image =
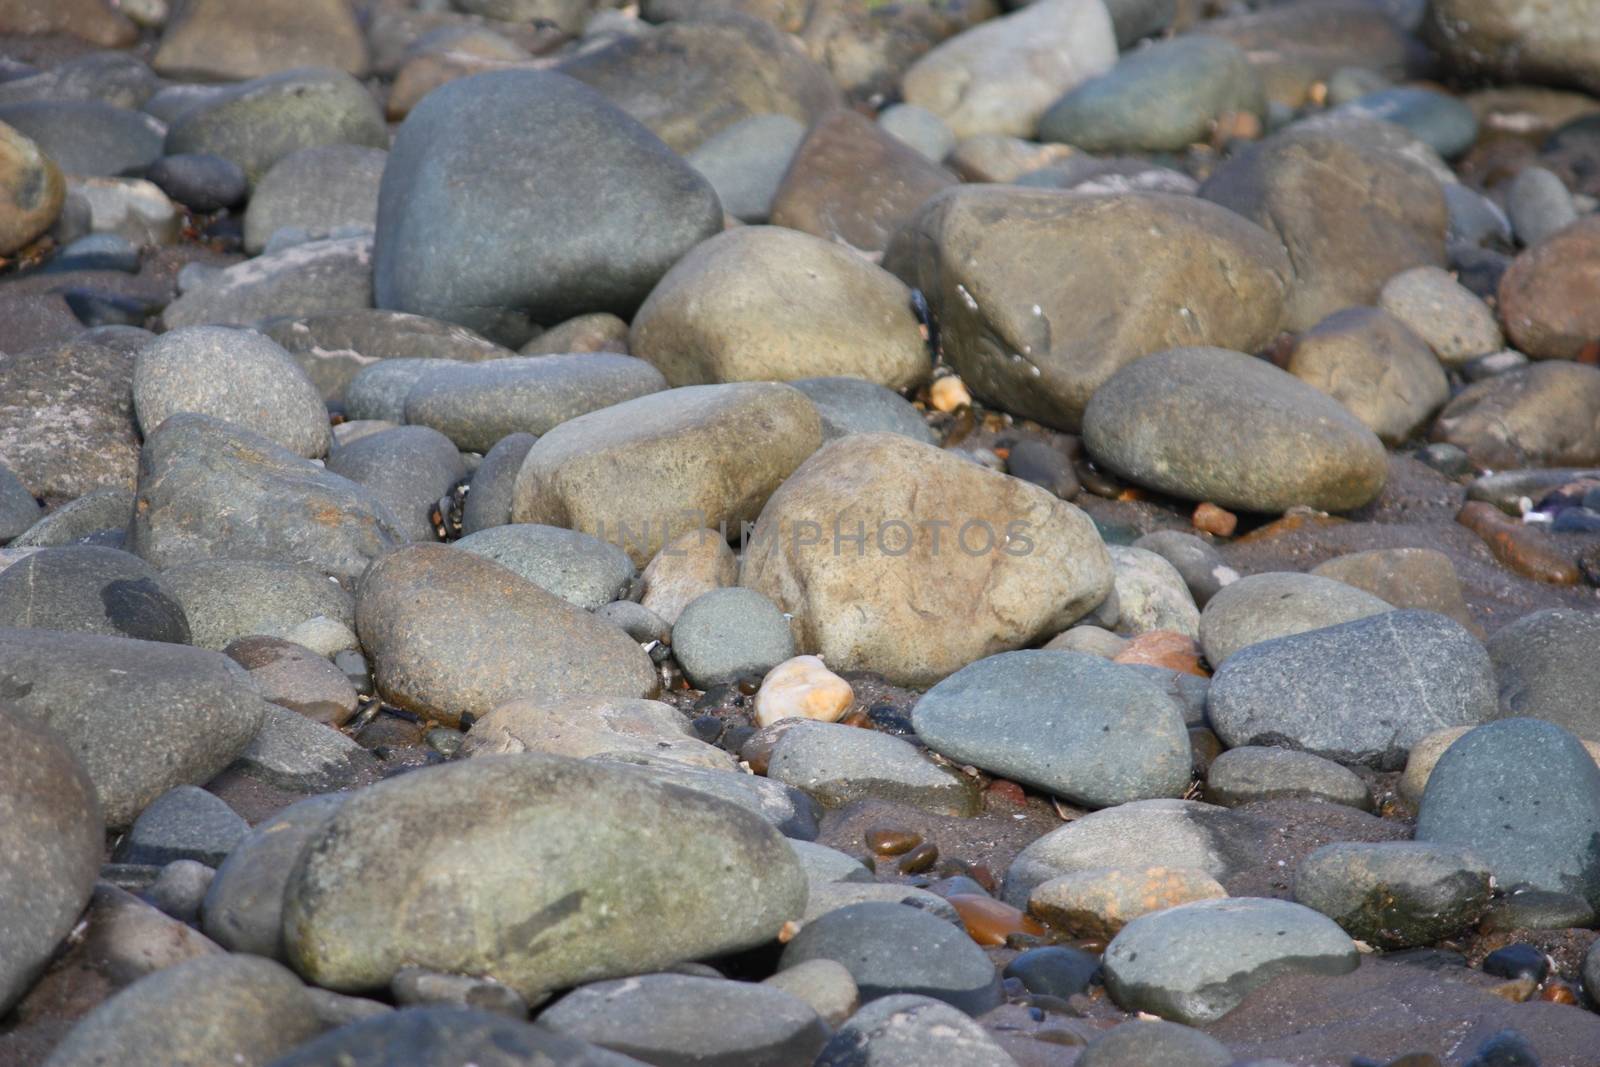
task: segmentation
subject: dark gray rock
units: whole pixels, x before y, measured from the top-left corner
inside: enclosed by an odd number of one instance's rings
[[[1234,1061],[1227,1047],[1199,1030],[1165,1021],[1136,1021],[1120,1024],[1090,1042],[1079,1057],[1076,1067],[1229,1067]]]
[[[379,776],[379,765],[373,755],[339,730],[278,705],[268,704],[261,728],[239,756],[233,768],[276,789],[305,794],[344,789],[371,781]]]
[[[248,179],[239,165],[218,155],[206,153],[184,153],[164,156],[151,165],[145,176],[173,200],[197,212],[208,213],[235,206],[244,201],[249,189]]]
[[[1232,582],[1212,596],[1200,618],[1199,641],[1212,668],[1219,668],[1236,652],[1261,642],[1358,620],[1393,610],[1390,604],[1376,595],[1329,577],[1289,571],[1271,571],[1250,575]]]
[[[1225,1016],[1253,990],[1284,976],[1301,973],[1329,976],[1349,973],[1359,965],[1360,955],[1354,943],[1332,920],[1300,904],[1263,898],[1232,898],[1194,902],[1136,917],[1109,944],[1104,955],[1105,980],[1112,997],[1124,1010],[1148,1012],[1187,1025],[1204,1025]]]
[[[96,489],[62,505],[40,519],[9,544],[11,548],[34,547],[53,547],[90,543],[122,543],[133,513],[134,497],[131,489]]]
[[[183,413],[171,417],[147,440],[142,457],[137,509],[129,543],[132,550],[163,571],[182,563],[213,559],[308,563],[341,580],[354,581],[372,560],[405,541],[404,533],[388,508],[369,490],[292,453],[266,439],[207,416]]]
[[[1213,596],[1240,577],[1237,571],[1226,565],[1217,549],[1210,543],[1195,535],[1176,530],[1162,530],[1141,536],[1131,546],[1154,552],[1172,564],[1182,577],[1196,605],[1203,610]]]
[[[897,433],[928,444],[936,443],[932,432],[916,408],[897,393],[877,383],[850,377],[826,377],[795,380],[788,383],[806,394],[816,406],[821,417],[824,442],[851,433],[882,432]]]
[[[1207,708],[1213,728],[1229,746],[1266,743],[1298,748],[1344,763],[1361,763],[1381,769],[1399,770],[1411,746],[1426,735],[1445,728],[1482,723],[1496,715],[1494,675],[1487,651],[1459,623],[1437,613],[1407,610],[1390,612],[1252,645],[1232,655],[1212,679]]]
[[[188,621],[173,589],[141,558],[114,548],[81,545],[42,549],[0,571],[0,626],[69,631],[186,644],[191,637]]]
[[[376,224],[378,191],[388,154],[384,149],[341,143],[305,148],[276,162],[257,182],[244,218],[244,248],[250,254],[260,253],[274,233],[286,228],[300,229],[315,239],[345,228],[372,230]]]
[[[389,136],[378,105],[366,88],[348,74],[326,68],[307,68],[281,72],[234,85],[197,103],[174,120],[165,138],[165,155],[205,153],[220,156],[238,165],[253,184],[259,181],[276,162],[300,150],[321,145],[342,144],[386,148]]]
[[[1416,841],[1371,843],[1338,843],[1324,846],[1305,858],[1294,871],[1295,900],[1332,918],[1353,937],[1385,950],[1427,945],[1458,933],[1478,920],[1491,901],[1493,883],[1490,868],[1467,849]]]
[[[276,250],[227,268],[188,289],[164,309],[163,320],[168,328],[195,325],[250,325],[281,316],[298,316],[363,309],[372,307],[372,237],[354,236],[311,241]]]
[[[592,611],[627,595],[638,573],[622,549],[579,532],[534,524],[507,524],[480,531],[453,542],[457,549],[473,552],[501,564],[529,581],[579,607]]]
[[[463,534],[469,535],[510,523],[516,477],[528,452],[538,439],[532,433],[511,433],[502,438],[486,453],[473,474],[462,517]]]
[[[0,1012],[8,1012],[44,970],[61,941],[69,934],[88,901],[97,876],[104,846],[104,826],[92,781],[61,739],[40,724],[0,710],[0,807],[6,814],[0,825],[0,936],[8,948],[0,959]]]
[[[249,825],[218,796],[191,785],[180,785],[164,793],[142,811],[119,844],[114,857],[116,862],[162,866],[183,859],[195,860],[212,867],[217,866],[249,831]]]
[[[405,420],[405,400],[411,389],[428,374],[451,368],[455,364],[453,360],[428,358],[383,359],[356,372],[345,388],[345,407],[347,416],[352,420],[400,423]]]
[[[804,791],[826,806],[837,806],[869,796],[951,815],[966,816],[976,812],[977,802],[972,781],[932,763],[913,745],[889,734],[839,724],[805,720],[788,727],[774,747],[769,762],[768,777]]]
[[[237,638],[256,634],[284,637],[302,623],[322,616],[353,630],[356,617],[353,596],[316,567],[297,564],[241,560],[204,560],[171,567],[161,576],[184,608],[195,646],[220,651]]]
[[[1499,706],[1504,715],[1535,718],[1558,724],[1584,740],[1600,742],[1600,618],[1588,611],[1554,608],[1528,614],[1493,633],[1487,644],[1499,689]]]
[[[402,426],[371,434],[334,450],[326,462],[327,469],[369,489],[393,513],[409,541],[432,541],[438,539],[430,516],[442,498],[468,474],[455,445],[446,436],[425,426]]]
[[[645,1067],[638,1061],[495,1013],[450,1007],[417,1007],[387,1013],[351,1023],[327,1033],[272,1062],[271,1067],[379,1067],[402,1062],[409,1067],[521,1067],[528,1064],[549,1063],[569,1067]]]
[[[132,241],[118,233],[93,233],[74,240],[43,268],[46,273],[81,271],[114,271],[132,274],[138,272],[140,260],[139,250]]]
[[[1191,779],[1189,742],[1180,708],[1162,689],[1135,671],[1094,656],[1069,652],[1017,651],[981,659],[933,686],[914,706],[912,718],[918,737],[934,750],[960,764],[970,764],[1092,808],[1109,807],[1135,800],[1182,796]]]
[[[0,710],[47,724],[69,744],[94,783],[109,828],[126,828],[149,803],[175,785],[204,783],[221,771],[244,749],[259,728],[268,707],[255,692],[241,667],[219,654],[185,646],[94,635],[35,630],[0,630]]]
[[[30,530],[40,520],[44,513],[33,494],[9,468],[0,463],[0,544],[11,542]]]
[[[505,358],[441,368],[418,380],[405,397],[405,421],[439,430],[463,450],[485,453],[503,438],[518,431],[541,435],[568,419],[668,388],[659,370],[642,360],[610,353]]]
[[[709,184],[640,125],[596,94],[558,74],[530,71],[500,71],[459,79],[432,93],[408,116],[395,141],[381,191],[374,265],[377,306],[422,313],[467,325],[496,340],[521,344],[534,326],[597,310],[630,315],[669,267],[695,244],[721,230],[721,208]],[[598,201],[609,205],[603,214],[587,210]]]
[[[914,994],[897,994],[878,998],[854,1013],[839,1029],[815,1061],[816,1067],[910,1067],[937,1062],[942,1067],[1015,1067],[1016,1061],[1001,1047],[992,1035],[965,1013],[940,1000]]]
[[[963,929],[923,911],[896,903],[864,902],[833,910],[810,922],[786,945],[778,968],[782,971],[812,959],[832,959],[846,967],[854,978],[864,1002],[903,993],[932,997],[976,1016],[1000,1003],[999,979],[992,962]]]
[[[1358,775],[1341,765],[1306,752],[1262,746],[1243,746],[1226,751],[1212,761],[1206,776],[1206,800],[1224,807],[1236,807],[1257,801],[1284,797],[1305,798],[1370,810],[1373,804],[1367,785]]]
[[[709,591],[687,604],[672,628],[673,653],[690,681],[701,690],[749,676],[764,677],[767,671],[796,655],[794,639],[789,622],[775,604],[760,593],[740,586]]]
[[[798,861],[775,829],[748,810],[696,793],[662,785],[618,767],[591,761],[527,754],[485,757],[412,771],[354,794],[309,844],[286,890],[284,929],[289,958],[308,980],[340,992],[385,987],[403,966],[491,975],[530,1001],[549,991],[584,982],[644,973],[677,963],[766,944],[805,907],[806,882]],[[400,898],[360,890],[374,883],[408,886]],[[482,939],[485,930],[523,930],[522,935]],[[443,848],[461,865],[436,862]],[[458,870],[472,869],[474,876],[463,883]]]
[[[684,974],[654,974],[581,986],[539,1014],[539,1026],[653,1063],[693,1063],[707,1067],[773,1067],[810,1062],[828,1038],[828,1029],[810,1006],[791,994],[766,984],[730,981]],[[717,1026],[707,1027],[707,1018],[717,1019]]]
[[[67,175],[86,177],[97,176],[140,175],[161,156],[166,127],[148,114],[105,103],[85,101],[41,100],[0,106],[0,120],[32,140]]]
[[[229,951],[285,960],[282,938],[282,913],[285,887],[307,842],[327,823],[347,798],[347,794],[325,794],[297,802],[250,831],[233,849],[219,867],[202,903],[201,927],[207,935]]]
[[[1576,895],[1600,907],[1600,771],[1580,741],[1560,726],[1534,719],[1512,717],[1477,727],[1451,745],[1435,765],[1424,792],[1417,821],[1416,840],[1469,849],[1487,864],[1502,891],[1521,886]]]
[[[151,902],[164,913],[184,923],[197,923],[200,906],[207,890],[215,875],[213,868],[192,859],[179,859],[165,865],[156,880],[146,892]]]
[[[1006,965],[1003,972],[1004,977],[1017,979],[1031,993],[1053,996],[1064,1000],[1075,994],[1085,993],[1100,973],[1099,956],[1084,950],[1066,946],[1051,945],[1022,951]]]
[[[654,612],[638,603],[626,600],[614,600],[595,609],[595,615],[621,628],[635,640],[643,644],[655,641],[670,643],[671,625]]]

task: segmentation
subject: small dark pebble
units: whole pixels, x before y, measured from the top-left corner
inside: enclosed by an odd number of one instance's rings
[[[1063,499],[1070,499],[1080,491],[1081,487],[1071,459],[1067,454],[1048,443],[1030,438],[1017,441],[1011,448],[1007,463],[1008,473],[1017,478],[1044,488]]]
[[[142,326],[155,308],[147,302],[133,298],[81,287],[73,287],[64,291],[63,296],[69,308],[77,319],[87,327],[114,325]]]
[[[1516,1030],[1503,1030],[1486,1040],[1478,1049],[1476,1055],[1463,1067],[1540,1067],[1539,1058],[1527,1040]]]
[[[1075,466],[1075,473],[1083,488],[1096,495],[1107,498],[1114,499],[1124,491],[1125,487],[1115,476],[1099,469],[1088,459],[1079,459]]]
[[[931,892],[943,897],[959,894],[980,895],[990,895],[988,890],[974,879],[965,875],[956,875],[931,882],[925,887]]]
[[[1473,468],[1471,461],[1466,452],[1457,446],[1442,442],[1428,445],[1417,451],[1415,458],[1440,473],[1452,478],[1470,473]]]
[[[909,716],[894,706],[885,704],[868,707],[866,714],[866,718],[871,727],[881,732],[904,737],[914,735],[915,731]]]
[[[139,270],[140,250],[125,238],[115,234],[101,233],[83,237],[64,248],[44,266],[43,273],[55,273],[71,271],[111,271],[134,274]]]
[[[898,864],[898,868],[903,874],[919,873],[927,870],[932,867],[937,860],[939,854],[937,845],[930,842],[920,845],[905,854]]]
[[[699,740],[711,744],[715,744],[723,734],[725,723],[722,719],[714,715],[700,715],[691,720],[690,725],[695,735]]]
[[[743,724],[735,724],[726,727],[717,743],[725,750],[737,754],[741,752],[747,742],[758,732],[754,727]]]
[[[864,834],[865,843],[876,854],[893,856],[905,854],[924,842],[922,835],[914,831],[896,827],[879,825],[868,828]]]
[[[1214,732],[1202,725],[1187,729],[1191,747],[1192,771],[1196,777],[1203,778],[1208,774],[1210,765],[1224,750],[1223,744]]]
[[[1018,979],[1030,993],[1064,999],[1086,991],[1100,974],[1100,957],[1078,949],[1061,946],[1050,946],[1031,949],[1019,954],[1006,965],[1003,972],[1004,977]]]
[[[1497,294],[1501,278],[1511,263],[1511,257],[1491,249],[1461,244],[1450,247],[1451,265],[1457,271],[1461,285],[1482,299],[1493,299]]]
[[[1549,960],[1545,953],[1534,946],[1522,941],[1491,952],[1483,961],[1482,968],[1486,974],[1511,979],[1530,977],[1536,982],[1542,982],[1549,973]]]
[[[179,154],[160,158],[147,171],[146,177],[177,202],[197,212],[208,213],[237,205],[243,201],[248,191],[247,177],[237,164],[218,156],[207,154]]]

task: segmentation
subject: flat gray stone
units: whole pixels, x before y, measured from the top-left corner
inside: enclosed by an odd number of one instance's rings
[[[1225,751],[1211,763],[1206,776],[1206,800],[1224,807],[1236,807],[1262,800],[1281,798],[1313,799],[1368,810],[1372,810],[1372,800],[1366,782],[1346,767],[1310,753],[1264,746],[1244,746]]]
[[[829,808],[867,797],[894,801],[949,815],[971,815],[978,809],[974,783],[952,771],[934,765],[912,745],[889,734],[837,724],[805,720],[788,727],[772,750],[767,777],[806,792]]]
[[[625,553],[618,547],[573,530],[534,524],[508,524],[494,526],[458,539],[453,546],[497,562],[531,582],[578,607],[593,611],[627,595],[638,573]]]
[[[1490,868],[1467,849],[1417,841],[1371,843],[1336,843],[1320,848],[1305,858],[1295,870],[1294,889],[1295,900],[1332,918],[1353,937],[1385,950],[1428,945],[1461,932],[1479,919],[1491,903],[1493,884]]]
[[[219,797],[195,786],[179,785],[161,795],[142,812],[119,844],[114,858],[117,862],[162,866],[180,860],[195,860],[212,867],[216,867],[249,831],[249,825]]]
[[[438,539],[431,517],[440,500],[468,475],[456,446],[446,436],[425,426],[401,426],[371,434],[335,448],[326,461],[327,469],[369,489],[393,514],[411,541],[434,541]]]
[[[769,670],[797,654],[789,621],[771,600],[756,591],[735,586],[709,591],[687,604],[671,629],[673,652],[689,681],[702,690],[750,676],[764,677]]]

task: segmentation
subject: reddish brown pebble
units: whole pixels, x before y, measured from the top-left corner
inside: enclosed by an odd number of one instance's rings
[[[1546,533],[1508,516],[1492,505],[1481,501],[1469,501],[1457,515],[1457,522],[1469,529],[1484,541],[1495,558],[1510,570],[1525,577],[1550,584],[1573,585],[1579,581],[1580,573],[1576,563],[1562,552]]]
[[[922,835],[914,831],[885,826],[875,826],[869,828],[864,834],[866,843],[873,852],[882,855],[900,855],[911,851],[923,842]]]
[[[975,864],[966,867],[965,873],[991,894],[997,892],[999,888],[998,880],[988,866],[981,864]]]
[[[1210,502],[1203,502],[1196,507],[1191,520],[1194,528],[1219,537],[1231,537],[1237,527],[1238,516]]]
[[[1294,532],[1308,526],[1324,527],[1344,524],[1347,520],[1333,516],[1311,512],[1290,512],[1279,519],[1258,528],[1240,537],[1236,543],[1241,544],[1269,540],[1275,537]]]
[[[1552,979],[1540,990],[1539,999],[1544,1001],[1561,1004],[1574,1005],[1578,1004],[1578,998],[1570,985],[1560,980]]]
[[[1134,637],[1113,659],[1114,663],[1136,665],[1152,665],[1203,677],[1209,676],[1201,664],[1201,648],[1194,639],[1178,632],[1157,630],[1147,632]]]
[[[930,842],[918,846],[904,856],[898,864],[899,871],[908,874],[912,874],[924,872],[932,868],[939,856],[938,846]]]
[[[947,898],[960,917],[970,937],[981,946],[1003,946],[1010,935],[1044,936],[1045,930],[1041,925],[1018,909],[993,898],[976,894],[954,894]]]
[[[1017,806],[1025,806],[1026,802],[1025,792],[1019,784],[1005,779],[994,779],[987,788],[986,792],[991,799],[1011,804]]]

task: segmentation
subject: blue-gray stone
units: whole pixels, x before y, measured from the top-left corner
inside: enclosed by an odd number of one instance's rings
[[[0,544],[4,544],[24,534],[37,524],[43,516],[43,510],[31,492],[8,467],[0,462]]]
[[[852,433],[884,432],[897,433],[928,444],[936,443],[932,432],[915,407],[897,393],[877,383],[857,378],[838,376],[795,380],[788,383],[810,397],[821,417],[824,442]]]
[[[466,476],[466,468],[456,447],[445,435],[424,426],[401,426],[369,434],[333,450],[326,461],[327,469],[369,489],[392,513],[407,536],[414,541],[434,541],[437,537],[431,515],[439,500]]]
[[[243,201],[249,190],[248,180],[243,170],[235,163],[218,155],[202,153],[182,153],[161,157],[149,169],[145,176],[175,201],[199,212],[212,212],[236,205]]]
[[[160,866],[182,859],[190,859],[216,867],[249,832],[249,825],[220,797],[191,785],[179,785],[160,796],[141,813],[119,844],[114,857],[117,862]]]
[[[1092,808],[1110,807],[1130,801],[1181,796],[1190,782],[1191,752],[1181,709],[1162,687],[1139,672],[1092,655],[1050,651],[1016,651],[981,659],[939,682],[915,704],[912,719],[918,735],[931,749],[959,763],[970,764]]]
[[[729,587],[706,592],[685,606],[672,628],[673,651],[690,682],[702,689],[735,681],[744,676],[764,676],[767,671],[797,654],[789,621],[770,599],[751,588]]]
[[[616,546],[580,532],[557,527],[534,524],[504,524],[482,530],[457,540],[454,547],[490,558],[537,585],[586,610],[594,610],[626,595],[637,573],[626,553]]]
[[[140,254],[138,248],[125,237],[115,233],[96,233],[74,240],[46,265],[45,270],[50,272],[106,270],[135,274],[139,270]]]
[[[80,632],[181,644],[190,642],[190,626],[174,591],[150,565],[135,555],[110,547],[75,545],[40,549],[0,571],[0,626]]]
[[[510,522],[515,481],[523,460],[537,440],[537,435],[519,431],[503,437],[487,452],[473,473],[462,517],[463,532],[468,535]]]
[[[719,131],[686,156],[686,161],[710,183],[728,214],[746,223],[761,223],[768,219],[777,190],[799,145],[806,135],[806,127],[792,116],[778,114],[762,114],[745,119]]]
[[[1471,108],[1457,97],[1431,89],[1412,87],[1395,87],[1371,92],[1339,108],[1340,112],[1393,123],[1407,129],[1444,158],[1453,159],[1467,151],[1477,139],[1478,121]]]
[[[64,174],[78,176],[139,176],[161,156],[166,127],[147,114],[104,103],[81,101],[43,100],[0,106],[0,120],[34,141],[45,155],[49,156]]]
[[[1502,714],[1551,721],[1569,730],[1583,740],[1600,742],[1600,616],[1586,610],[1554,608],[1528,614],[1498,630],[1488,641],[1488,650],[1494,665]]]

